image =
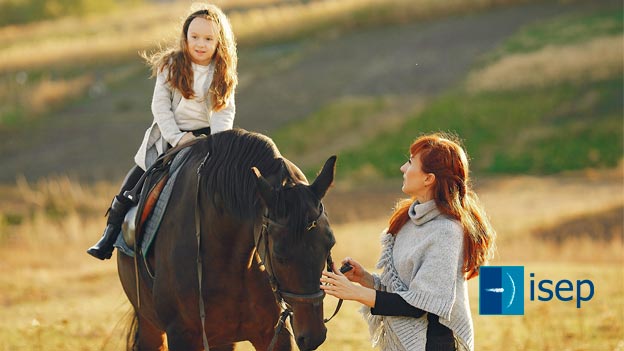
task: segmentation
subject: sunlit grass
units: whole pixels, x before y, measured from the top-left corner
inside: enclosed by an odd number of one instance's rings
[[[107,57],[135,57],[137,51],[147,49],[169,40],[176,40],[179,33],[179,25],[188,11],[188,2],[174,2],[133,7],[103,15],[90,15],[83,18],[67,18],[21,26],[12,26],[0,29],[0,72],[38,68],[48,65],[70,65],[74,62],[100,62]],[[304,3],[290,2],[274,6],[238,10],[228,13],[240,45],[255,45],[277,40],[292,39],[320,30],[341,29],[370,24],[401,22],[421,18],[440,16],[445,14],[467,12],[495,6],[520,2],[512,0],[499,1],[487,0],[474,1],[460,0],[433,1],[429,0],[344,0],[340,1],[323,0]],[[240,6],[249,6],[250,1],[240,1]],[[228,4],[225,8],[232,7],[237,8],[236,4]]]
[[[534,87],[542,87],[564,83],[574,83],[592,81],[598,81],[622,75],[624,71],[624,63],[621,56],[624,51],[624,35],[595,38],[585,43],[568,46],[549,46],[536,52],[514,54],[504,57],[498,61],[482,69],[472,73],[467,83],[467,87],[471,92],[485,91],[510,90]]]
[[[624,28],[624,23],[622,19],[622,4],[613,3],[611,8],[590,13],[580,11],[565,15],[559,16],[553,19],[543,20],[525,26],[491,53],[487,55],[487,61],[491,62],[499,59],[503,56],[511,54],[528,53],[538,51],[547,47],[570,46],[587,42],[595,38],[621,35]]]
[[[624,203],[624,189],[622,168],[606,171],[587,171],[548,177],[513,177],[478,179],[478,192],[498,233],[498,254],[491,264],[526,266],[525,315],[514,317],[478,316],[478,278],[469,282],[471,304],[475,326],[477,350],[498,351],[503,344],[506,350],[614,350],[624,331],[624,297],[622,293],[624,249],[620,236],[607,241],[587,238],[568,238],[561,245],[532,236],[535,227],[554,226],[571,218],[599,213]],[[8,213],[23,215],[20,222],[3,222],[0,226],[0,304],[0,350],[121,350],[122,344],[124,314],[129,307],[116,275],[114,262],[100,262],[85,254],[84,250],[96,240],[104,224],[102,213],[116,187],[113,183],[89,186],[61,178],[32,183],[21,181],[18,186],[1,188],[0,213],[5,220]],[[341,192],[341,199],[335,199],[327,210],[334,215],[350,206],[384,208],[377,216],[366,216],[332,226],[338,242],[332,252],[335,261],[350,255],[372,270],[378,258],[380,232],[387,224],[387,213],[392,204],[364,203],[353,204],[348,192]],[[595,297],[576,310],[575,303],[530,301],[528,293],[528,272],[534,272],[537,279],[591,279],[596,286]],[[328,339],[319,350],[371,350],[366,326],[359,314],[357,302],[346,302],[340,313],[329,325]],[[326,314],[332,312],[337,300],[328,297],[325,301]],[[48,205],[64,200],[63,211],[50,211]],[[241,350],[251,350],[248,344],[242,344]]]

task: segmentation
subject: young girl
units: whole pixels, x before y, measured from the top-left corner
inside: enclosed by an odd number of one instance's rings
[[[418,138],[410,147],[410,158],[401,168],[403,175],[402,191],[412,197],[399,203],[382,238],[383,249],[377,268],[383,268],[381,275],[370,274],[356,261],[350,258],[345,259],[354,269],[344,274],[324,273],[321,281],[330,285],[320,285],[328,294],[344,299],[357,301],[365,305],[364,310],[374,342],[385,351],[406,350],[411,351],[432,350],[474,350],[473,327],[470,311],[466,281],[478,275],[479,267],[485,263],[492,251],[495,234],[469,183],[467,156],[459,144],[442,135],[434,134]]]
[[[144,56],[152,68],[152,75],[157,77],[151,106],[154,119],[152,125],[146,132],[142,143],[134,158],[136,164],[127,175],[109,210],[107,226],[99,242],[86,251],[98,259],[107,259],[111,257],[115,242],[125,215],[132,201],[124,196],[124,192],[133,188],[145,170],[155,162],[157,158],[169,148],[186,143],[201,134],[212,134],[231,129],[235,114],[235,105],[234,94],[237,83],[237,56],[235,39],[228,19],[218,7],[206,3],[202,9],[194,12],[186,18],[183,24],[178,47],[161,51],[149,56]]]

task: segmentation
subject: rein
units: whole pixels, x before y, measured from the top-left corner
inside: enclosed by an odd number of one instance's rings
[[[268,208],[263,218],[262,228],[258,233],[254,233],[254,238],[256,253],[259,257],[260,265],[264,266],[269,278],[269,282],[278,304],[282,311],[279,319],[275,327],[275,333],[269,346],[268,351],[272,351],[275,345],[278,336],[285,324],[286,319],[290,317],[292,319],[293,312],[291,308],[291,304],[302,303],[317,305],[321,303],[325,296],[324,290],[309,294],[297,294],[281,290],[279,282],[272,267],[272,262],[267,237],[270,226],[281,227],[285,227],[285,225],[277,222],[268,217]],[[316,227],[319,219],[324,213],[324,207],[321,201],[320,208],[320,212],[317,218],[306,225],[306,230],[309,231]],[[339,311],[344,300],[340,299],[336,308],[331,317],[323,320],[324,323],[328,323]],[[332,273],[333,261],[330,253],[327,259],[327,270]]]
[[[202,284],[202,280],[203,268],[201,250],[201,229],[199,205],[200,197],[201,171],[210,154],[209,152],[208,152],[198,167],[196,172],[197,174],[197,190],[195,208],[195,222],[197,246],[197,271],[199,287],[198,286],[199,298],[199,310],[202,327],[202,338],[204,351],[208,351],[210,350],[206,335],[205,324],[205,308],[203,299]]]

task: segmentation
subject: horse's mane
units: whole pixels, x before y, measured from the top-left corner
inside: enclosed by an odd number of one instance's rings
[[[277,216],[282,216],[288,213],[289,221],[287,225],[293,234],[298,233],[305,223],[305,214],[297,213],[302,210],[302,206],[286,202],[285,191],[297,191],[296,198],[303,196],[302,191],[308,190],[300,183],[308,183],[304,175],[288,159],[283,159],[273,140],[262,134],[251,132],[241,129],[234,129],[212,135],[203,143],[198,143],[192,152],[204,155],[210,153],[202,169],[203,180],[201,192],[211,199],[215,208],[240,220],[256,220],[261,215],[260,211],[263,207],[257,193],[257,184],[255,176],[252,171],[252,167],[256,167],[266,179],[270,181],[277,191],[275,212]]]
[[[218,210],[226,212],[238,219],[252,219],[256,216],[259,205],[256,194],[257,190],[256,180],[251,167],[257,167],[265,177],[279,172],[282,168],[279,151],[271,139],[261,134],[249,132],[241,129],[235,129],[211,135],[204,143],[193,149],[194,153],[200,150],[201,155],[210,154],[202,169],[202,176],[204,180],[202,192],[213,201],[214,206]]]

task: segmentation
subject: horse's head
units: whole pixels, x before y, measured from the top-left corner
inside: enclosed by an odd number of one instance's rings
[[[321,274],[330,256],[330,250],[336,242],[321,201],[333,181],[335,168],[336,157],[332,156],[326,162],[322,170],[314,182],[310,185],[303,181],[292,178],[292,171],[286,178],[278,180],[277,185],[273,185],[256,170],[259,193],[267,209],[264,215],[261,239],[257,245],[279,300],[283,299],[285,306],[293,311],[293,326],[296,342],[301,350],[313,350],[325,341],[327,331],[323,321],[323,301],[324,293],[319,287]]]

